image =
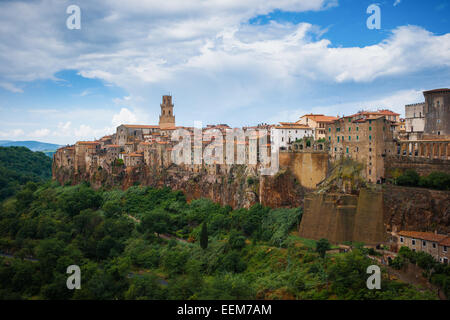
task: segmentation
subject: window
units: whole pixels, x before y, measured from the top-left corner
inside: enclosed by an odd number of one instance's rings
[[[449,247],[445,246],[444,245],[443,251],[446,252],[447,252],[447,248]]]
[[[416,242],[416,240],[414,239],[412,239],[412,245],[415,246]]]
[[[329,136],[329,141],[331,141],[331,136]]]
[[[359,127],[356,127],[356,131],[359,131]]]
[[[432,247],[435,248],[436,248],[436,243],[432,243]]]
[[[349,127],[349,132],[351,132],[351,127]]]
[[[339,142],[339,138],[340,139],[338,135],[337,140],[337,142]]]
[[[331,132],[331,128],[329,128],[329,132]]]
[[[404,243],[404,238],[402,237],[400,237],[400,242],[403,243]]]
[[[351,141],[351,136],[349,136],[348,140]]]
[[[372,138],[370,134],[369,136],[369,140],[372,140]]]
[[[356,140],[359,140],[359,136],[356,136]]]
[[[369,131],[373,130],[372,129],[371,125],[370,127],[369,125]]]
[[[426,247],[426,242],[424,239],[422,242],[422,246],[425,247]]]
[[[349,153],[349,148],[347,147],[346,149],[346,153]]]

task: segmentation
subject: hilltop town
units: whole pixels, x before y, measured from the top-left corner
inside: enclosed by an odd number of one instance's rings
[[[359,241],[375,245],[388,243],[393,248],[408,242],[413,249],[427,249],[427,241],[432,242],[433,254],[440,262],[448,262],[448,235],[450,223],[450,204],[448,191],[412,188],[408,191],[394,183],[398,177],[412,170],[424,177],[434,172],[450,173],[450,89],[436,89],[423,92],[424,102],[405,106],[405,119],[401,119],[399,114],[384,108],[377,110],[362,110],[354,114],[338,117],[320,114],[305,114],[297,122],[263,123],[253,127],[232,128],[225,124],[208,125],[202,128],[176,126],[174,107],[172,96],[163,96],[158,125],[121,124],[113,134],[94,141],[80,141],[75,144],[58,149],[54,156],[53,167],[53,178],[63,184],[75,184],[86,180],[94,187],[129,187],[136,184],[168,187],[185,192],[188,199],[204,197],[235,207],[249,207],[256,203],[274,207],[304,206],[304,216],[298,233],[306,238],[318,239],[325,237],[334,242]],[[271,174],[263,173],[269,168],[276,168]],[[181,140],[179,131],[185,134]]]

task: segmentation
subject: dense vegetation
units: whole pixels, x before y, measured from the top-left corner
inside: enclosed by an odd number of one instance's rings
[[[51,171],[52,159],[41,152],[33,152],[24,147],[0,147],[0,201],[1,201],[15,194],[24,185],[29,181],[37,182],[46,180],[51,177]]]
[[[414,169],[409,169],[395,179],[395,183],[402,186],[421,187],[442,190],[450,190],[450,174],[443,172],[433,172],[426,176],[420,176]]]
[[[391,262],[391,266],[397,269],[403,269],[407,263],[411,263],[417,265],[424,270],[423,275],[428,278],[430,282],[436,285],[442,289],[447,297],[450,297],[450,265],[445,265],[437,261],[429,254],[425,252],[421,251],[413,251],[407,247],[401,247],[396,258]]]
[[[221,206],[205,199],[200,199],[187,203],[182,192],[134,186],[126,190],[95,191],[86,184],[62,187],[53,182],[39,183],[29,182],[16,196],[5,200],[0,207],[0,250],[4,255],[0,259],[0,299],[217,299],[421,299],[436,298],[433,294],[383,277],[381,290],[367,290],[367,266],[373,264],[362,248],[346,253],[327,253],[330,245],[324,240],[317,246],[314,241],[301,239],[290,233],[298,227],[302,213],[301,209],[271,209],[256,205],[249,209],[232,210],[230,206]],[[66,268],[73,264],[81,266],[81,290],[68,290]]]

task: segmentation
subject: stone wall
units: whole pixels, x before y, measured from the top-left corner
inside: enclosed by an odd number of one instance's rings
[[[299,230],[299,236],[317,240],[325,238],[334,243],[341,243],[345,241],[363,242],[367,244],[375,244],[386,242],[387,239],[383,224],[383,201],[381,192],[373,191],[362,188],[359,195],[341,194],[310,194],[305,197],[304,208],[304,212]]]
[[[328,162],[328,153],[324,152],[294,152],[290,151],[288,152],[280,152],[279,157],[279,164],[281,169],[287,169],[291,171],[301,186],[310,189],[315,189],[318,183],[325,179],[329,167]]]
[[[432,159],[420,157],[400,156],[387,156],[385,160],[385,166],[386,178],[392,178],[394,172],[399,170],[402,172],[408,169],[413,169],[421,175],[427,175],[434,171],[439,171],[443,172],[450,173],[450,161],[442,159]]]

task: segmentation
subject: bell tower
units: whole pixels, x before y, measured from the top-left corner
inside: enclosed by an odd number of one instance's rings
[[[172,96],[168,95],[164,95],[162,101],[161,108],[161,112],[159,120],[159,125],[160,129],[167,129],[174,128],[175,126],[175,117],[173,113],[173,108],[174,106],[172,102]]]

